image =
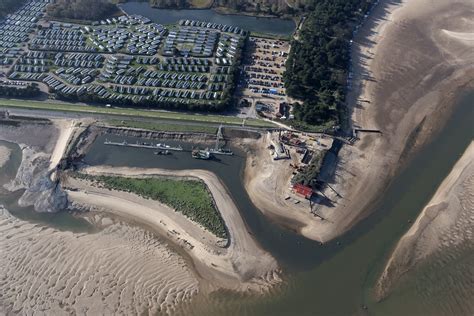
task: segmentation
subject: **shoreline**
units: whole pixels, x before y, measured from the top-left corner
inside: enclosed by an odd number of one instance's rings
[[[67,190],[70,201],[76,204],[96,207],[101,210],[115,214],[146,225],[182,248],[192,259],[199,275],[208,282],[211,289],[223,288],[240,291],[254,290],[263,291],[275,284],[280,282],[277,263],[271,255],[262,249],[248,232],[238,210],[229,194],[219,179],[213,173],[203,170],[187,170],[173,171],[154,168],[150,169],[121,167],[95,166],[82,169],[85,174],[136,177],[142,178],[156,176],[198,178],[206,184],[212,196],[228,230],[229,246],[224,248],[221,241],[202,227],[188,219],[183,215],[158,202],[142,198],[134,194],[97,188],[84,184],[70,183],[70,178],[66,186],[75,190]]]
[[[330,202],[328,207],[323,205],[316,210],[325,220],[315,217],[309,212],[309,208],[294,207],[284,202],[282,194],[286,188],[286,183],[269,189],[271,199],[255,192],[273,175],[269,172],[262,172],[258,163],[262,156],[254,153],[245,170],[246,188],[254,204],[267,215],[280,222],[289,219],[296,222],[289,226],[309,239],[326,242],[343,234],[368,214],[370,205],[374,205],[395,175],[399,173],[415,151],[431,139],[445,122],[454,106],[456,94],[463,88],[474,84],[474,57],[466,44],[465,35],[458,39],[463,30],[469,30],[468,25],[452,22],[458,17],[463,17],[467,0],[459,0],[451,7],[446,1],[431,6],[426,13],[427,4],[406,0],[395,4],[387,2],[380,3],[355,38],[352,54],[353,65],[353,76],[352,89],[346,98],[352,113],[352,127],[382,130],[383,135],[359,134],[360,139],[352,146],[344,145],[340,151],[332,175],[327,181],[331,187],[322,192]],[[456,39],[449,36],[445,29],[456,30]],[[413,30],[412,34],[406,35],[407,30]]]
[[[472,231],[474,225],[473,208],[469,209],[474,203],[473,197],[474,169],[474,140],[458,160],[450,172],[437,189],[434,195],[423,209],[411,227],[398,242],[391,253],[377,282],[374,290],[376,298],[380,300],[387,297],[397,282],[407,273],[426,261],[434,254],[450,248],[458,247],[463,244],[473,242]]]

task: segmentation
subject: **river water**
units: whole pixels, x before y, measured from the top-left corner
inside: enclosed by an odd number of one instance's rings
[[[192,160],[189,152],[179,152],[169,156],[155,156],[151,150],[117,147],[104,145],[105,138],[122,141],[123,137],[110,135],[98,138],[84,159],[86,163],[93,165],[104,164],[119,166],[155,167],[173,169],[203,168],[216,173],[223,181],[231,193],[249,229],[262,246],[273,254],[284,270],[284,283],[281,287],[262,297],[223,292],[206,297],[199,296],[181,313],[188,315],[411,315],[457,315],[457,299],[472,292],[472,267],[474,263],[474,254],[467,254],[447,267],[428,265],[410,273],[409,282],[402,283],[388,299],[378,303],[372,299],[372,288],[393,247],[415,219],[474,137],[472,125],[474,121],[474,90],[461,97],[450,118],[435,139],[418,152],[399,175],[392,182],[370,216],[342,237],[324,245],[320,245],[279,227],[261,215],[250,201],[241,181],[246,156],[237,149],[235,157],[224,157],[211,161]],[[89,230],[88,226],[70,215],[44,215],[31,219],[42,222],[51,221],[50,225],[66,229],[70,225],[71,229]],[[33,216],[30,211],[17,207],[14,200],[18,196],[10,195],[7,202],[1,195],[0,200],[21,217]],[[21,151],[17,148],[6,166],[0,170],[0,174],[13,169],[21,157]],[[437,289],[436,295],[426,295],[428,289]],[[181,143],[185,149],[191,149],[192,144]],[[461,282],[468,287],[456,286]],[[131,142],[139,139],[127,138]],[[456,293],[449,296],[445,293]]]
[[[220,14],[211,9],[195,10],[182,10],[160,9],[154,8],[150,6],[149,2],[127,2],[120,5],[120,8],[130,15],[135,14],[141,15],[150,19],[157,23],[164,24],[174,24],[183,19],[190,19],[228,25],[237,26],[247,31],[261,33],[266,33],[280,35],[291,35],[297,27],[293,20],[285,19],[256,17],[240,15],[226,15]]]
[[[222,179],[232,195],[250,230],[261,244],[276,257],[285,271],[287,282],[280,291],[260,300],[227,293],[214,296],[193,307],[191,312],[201,315],[243,314],[252,315],[347,315],[359,312],[369,312],[377,315],[398,314],[410,314],[423,306],[422,313],[437,312],[436,307],[430,310],[429,306],[438,306],[419,290],[427,280],[426,276],[419,279],[414,275],[414,282],[422,282],[416,287],[407,287],[408,295],[399,295],[380,303],[372,302],[370,291],[392,248],[410,225],[408,221],[416,219],[423,207],[429,200],[474,136],[472,125],[474,118],[474,92],[470,92],[461,98],[448,122],[436,138],[416,155],[400,175],[394,179],[381,200],[374,208],[374,213],[348,233],[337,240],[322,246],[283,229],[268,221],[250,202],[241,182],[244,165],[243,153],[239,152],[234,157],[223,157],[218,161],[202,161],[191,159],[189,152],[176,153],[168,157],[156,156],[149,150],[107,146],[103,145],[104,137],[98,139],[85,159],[86,163],[97,164],[122,165],[176,169],[203,168],[214,172]],[[185,148],[191,149],[191,144],[184,144]],[[444,281],[449,282],[450,276],[446,275]],[[368,306],[368,310],[362,309],[363,304]],[[131,142],[137,139],[127,138]]]

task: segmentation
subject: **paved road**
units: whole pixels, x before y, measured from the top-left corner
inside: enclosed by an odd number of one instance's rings
[[[73,119],[90,118],[100,120],[108,120],[112,119],[123,120],[129,120],[154,123],[170,123],[185,126],[210,126],[218,128],[221,125],[217,123],[197,122],[180,121],[176,120],[158,119],[138,117],[129,116],[125,117],[121,115],[105,114],[87,113],[54,111],[33,109],[7,108],[0,107],[0,110],[7,109],[10,115],[19,116],[23,116],[43,118],[58,118]],[[259,132],[267,130],[269,128],[245,127],[247,126],[230,125],[222,124],[223,127],[239,130],[252,131],[257,131]]]

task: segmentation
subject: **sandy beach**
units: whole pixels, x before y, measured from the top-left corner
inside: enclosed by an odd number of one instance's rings
[[[380,299],[387,296],[397,282],[405,273],[426,261],[435,254],[445,255],[451,259],[462,254],[472,252],[474,248],[474,142],[472,142],[463,155],[458,161],[450,173],[443,181],[430,201],[425,207],[415,222],[406,234],[401,238],[389,259],[376,287],[376,296]]]
[[[107,220],[110,224],[98,233],[93,234],[62,231],[17,219],[4,209],[0,208],[0,281],[0,312],[25,315],[41,313],[52,315],[128,315],[170,313],[177,305],[190,301],[199,291],[198,279],[188,267],[185,261],[164,243],[145,230],[115,221]]]
[[[11,154],[11,150],[9,148],[0,145],[0,168],[4,166],[5,164],[9,159]]]
[[[68,191],[69,198],[73,203],[92,206],[96,208],[145,225],[181,247],[192,259],[199,275],[211,289],[224,288],[241,291],[251,290],[262,291],[279,282],[277,263],[273,257],[262,249],[248,232],[237,208],[233,202],[231,197],[221,182],[213,173],[203,170],[187,170],[173,171],[158,169],[148,169],[100,166],[85,168],[83,172],[93,175],[114,175],[132,177],[166,176],[177,177],[191,177],[200,179],[206,183],[214,199],[229,232],[230,245],[226,248],[224,243],[203,228],[167,206],[155,201],[142,198],[134,194],[114,191],[95,187],[85,181],[69,179],[66,186],[78,191]]]
[[[317,213],[326,220],[311,215],[309,205],[294,207],[284,200],[290,174],[281,174],[279,165],[265,166],[274,163],[265,158],[265,142],[250,149],[252,157],[248,160],[245,177],[246,187],[254,204],[265,213],[309,238],[324,242],[341,235],[367,214],[370,205],[378,199],[392,178],[416,150],[433,136],[449,115],[459,91],[473,85],[474,81],[473,17],[472,3],[467,0],[447,1],[407,0],[399,2],[382,1],[354,40],[352,58],[354,62],[352,88],[347,98],[349,106],[353,109],[352,127],[381,130],[382,134],[358,134],[359,139],[354,146],[342,146],[336,167],[328,182],[338,194],[328,187],[324,193],[330,202],[317,207]]]
[[[51,154],[49,170],[54,169],[58,164],[62,158],[64,154],[70,139],[73,134],[74,130],[75,120],[54,120],[53,122],[58,131],[57,141],[53,150]]]

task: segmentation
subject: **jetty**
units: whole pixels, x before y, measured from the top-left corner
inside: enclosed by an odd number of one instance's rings
[[[220,143],[221,139],[223,139],[222,129],[222,125],[220,125],[218,129],[216,143],[214,148],[213,149],[209,149],[209,151],[211,154],[222,155],[233,155],[233,153],[232,151],[228,149],[224,149],[220,147]]]
[[[152,150],[160,149],[158,150],[176,151],[183,151],[183,147],[179,146],[174,147],[172,146],[160,143],[155,144],[151,143],[144,143],[146,142],[140,143],[141,142],[133,143],[129,143],[125,141],[119,142],[115,142],[107,140],[103,143],[106,145],[115,146],[128,147],[137,148],[154,149]]]

